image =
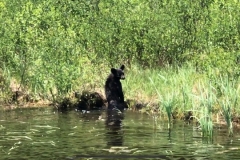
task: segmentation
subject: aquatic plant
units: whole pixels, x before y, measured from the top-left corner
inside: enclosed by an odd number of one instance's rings
[[[195,102],[193,102],[194,114],[195,114],[194,118],[196,118],[200,125],[200,127],[202,134],[203,137],[208,137],[212,138],[213,134],[213,122],[212,117],[213,107],[216,101],[216,98],[214,93],[214,89],[210,82],[207,89],[203,89],[205,88],[199,82],[200,94],[198,97],[199,103]]]
[[[234,135],[233,134],[232,118],[232,112],[231,107],[232,109],[231,104],[231,103],[229,99],[224,99],[226,100],[221,100],[220,103],[221,108],[222,108],[223,115],[228,127],[229,135],[230,136]]]
[[[232,115],[234,111],[237,107],[238,97],[238,92],[237,81],[234,79],[228,79],[230,78],[226,75],[224,76],[220,76],[219,80],[217,82],[220,87],[221,97],[218,101],[218,102],[221,107],[222,113],[223,115],[229,130],[229,136],[232,136],[233,134],[232,117],[233,119]]]
[[[170,128],[171,124],[172,114],[173,108],[175,105],[175,95],[174,93],[168,94],[170,93],[166,94],[166,93],[162,96],[159,91],[156,87],[152,79],[150,78],[149,78],[157,93],[159,100],[160,104],[158,105],[163,106],[164,110],[165,109],[168,119],[168,128]],[[159,75],[160,77],[160,74]]]
[[[162,105],[164,107],[167,114],[168,120],[168,130],[171,126],[171,122],[173,111],[173,109],[176,103],[175,98],[175,97],[174,93],[170,94],[167,94],[166,97],[162,98],[160,105]]]

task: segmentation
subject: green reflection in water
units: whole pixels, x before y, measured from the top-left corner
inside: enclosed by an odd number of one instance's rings
[[[119,125],[110,126],[106,125],[106,113],[98,111],[86,114],[79,112],[71,111],[67,113],[58,113],[49,108],[43,108],[39,109],[24,109],[13,111],[0,112],[0,159],[88,159],[92,158],[97,159],[121,159],[125,158],[130,159],[218,159],[235,159],[240,156],[239,145],[240,136],[236,133],[234,137],[228,138],[226,129],[216,129],[214,132],[213,140],[202,139],[200,134],[192,125],[188,125],[183,122],[175,122],[170,130],[168,130],[168,125],[160,120],[155,127],[152,118],[143,114],[126,111],[124,118]]]

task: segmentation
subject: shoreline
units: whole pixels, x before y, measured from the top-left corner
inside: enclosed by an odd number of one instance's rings
[[[155,107],[159,105],[149,102],[141,103],[135,100],[131,99],[132,100],[128,99],[124,102],[128,105],[128,110],[135,112],[137,112],[140,114],[146,114],[153,117],[157,115],[157,116],[161,116],[161,119],[167,120],[168,118],[164,110],[156,109],[157,108]],[[58,106],[52,102],[51,102],[47,100],[40,100],[36,102],[18,102],[19,104],[14,103],[10,104],[2,104],[2,111],[13,111],[19,109],[42,108],[49,107],[53,109],[60,111],[66,110],[66,108],[62,110],[62,106]],[[198,123],[194,115],[191,115],[193,111],[186,111],[181,113],[176,113],[182,115],[185,115],[183,116],[178,116],[174,115],[175,113],[172,113],[172,121],[179,120],[180,120],[184,122],[194,122]],[[224,117],[223,115],[218,115],[220,114],[219,112],[215,113],[213,111],[212,116],[212,121],[214,125],[220,125],[226,127],[227,127],[227,123],[225,122]],[[240,118],[236,115],[232,115],[232,123],[234,128],[240,128]],[[76,109],[76,104],[71,104],[67,109],[69,111]],[[103,107],[98,109],[101,110],[105,110],[107,104],[105,103]],[[76,102],[76,99],[72,99],[70,103]],[[102,100],[105,101],[104,97]],[[61,105],[60,103],[57,105]],[[151,104],[151,108],[150,106],[149,104]],[[91,109],[87,109],[90,110],[91,112]],[[94,92],[97,93],[99,92]]]

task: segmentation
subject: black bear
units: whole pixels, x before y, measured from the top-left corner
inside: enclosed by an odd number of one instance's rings
[[[121,84],[120,80],[124,80],[125,79],[124,70],[125,66],[123,64],[120,68],[120,69],[111,68],[111,73],[108,77],[105,83],[105,93],[108,104],[108,110],[116,110],[116,109],[121,111],[121,112],[123,111],[125,107],[124,96],[122,88],[122,84]]]

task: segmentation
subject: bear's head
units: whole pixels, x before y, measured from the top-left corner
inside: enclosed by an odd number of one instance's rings
[[[113,74],[114,78],[119,79],[120,79],[124,80],[125,78],[124,71],[123,71],[125,67],[123,64],[120,68],[120,69],[111,68],[111,73]]]

